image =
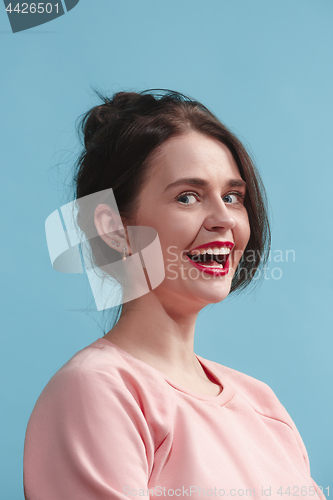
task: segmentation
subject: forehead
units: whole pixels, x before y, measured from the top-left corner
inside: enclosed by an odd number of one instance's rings
[[[213,184],[217,183],[222,184],[228,178],[241,179],[240,173],[230,150],[216,139],[196,132],[192,132],[180,136],[173,137],[164,143],[153,158],[151,162],[152,171],[151,169],[150,181],[156,184],[165,185],[174,181],[182,177],[199,177]]]

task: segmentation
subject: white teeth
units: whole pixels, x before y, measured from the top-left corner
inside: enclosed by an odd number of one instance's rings
[[[214,265],[210,265],[200,264],[202,267],[211,268],[209,269],[216,268],[222,268],[223,270],[223,265],[218,263],[214,263]]]
[[[213,247],[215,248],[211,248],[199,249],[188,252],[191,255],[197,255],[201,254],[202,255],[208,254],[213,255],[211,254],[218,255],[225,255],[230,253],[230,248],[224,247],[219,248],[217,247]]]

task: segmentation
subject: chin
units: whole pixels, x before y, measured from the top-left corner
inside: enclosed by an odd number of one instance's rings
[[[200,286],[192,288],[191,292],[192,296],[194,294],[196,298],[206,303],[207,304],[218,303],[222,301],[229,295],[231,286],[231,282],[227,281],[228,282],[218,283],[212,283],[208,285],[205,283]]]
[[[222,302],[229,294],[230,290],[229,288],[228,291],[224,292],[225,293],[215,294],[213,296],[213,294],[209,297],[208,298],[209,302],[208,302],[209,304]]]

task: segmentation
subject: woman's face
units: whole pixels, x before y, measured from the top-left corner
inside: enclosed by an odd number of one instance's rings
[[[165,266],[165,279],[152,293],[156,293],[161,301],[184,308],[199,310],[207,304],[221,301],[228,295],[234,273],[250,236],[250,229],[248,215],[243,203],[246,188],[232,155],[226,146],[214,139],[196,132],[191,132],[180,136],[171,138],[161,148],[152,163],[150,177],[140,193],[139,208],[136,217],[136,224],[153,227],[159,235]]]

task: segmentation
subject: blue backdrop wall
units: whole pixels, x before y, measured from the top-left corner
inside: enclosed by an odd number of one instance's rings
[[[22,479],[22,460],[25,429],[36,399],[51,376],[77,351],[101,336],[105,315],[93,310],[87,276],[62,274],[52,270],[45,239],[44,223],[49,214],[68,201],[66,186],[78,146],[74,124],[79,115],[97,103],[90,85],[108,92],[165,88],[177,90],[200,100],[240,137],[252,152],[267,189],[272,219],[273,244],[265,280],[255,293],[246,293],[205,309],[199,316],[196,333],[196,353],[256,377],[270,385],[295,421],[308,450],[313,479],[324,488],[333,485],[332,435],[333,339],[332,197],[333,35],[333,3],[329,0],[213,0],[206,2],[191,0],[157,2],[153,0],[81,0],[70,12],[42,26],[13,34],[4,7],[0,7],[1,96],[1,161],[2,183],[1,305],[2,311],[1,362],[1,497],[7,500],[23,498]]]

